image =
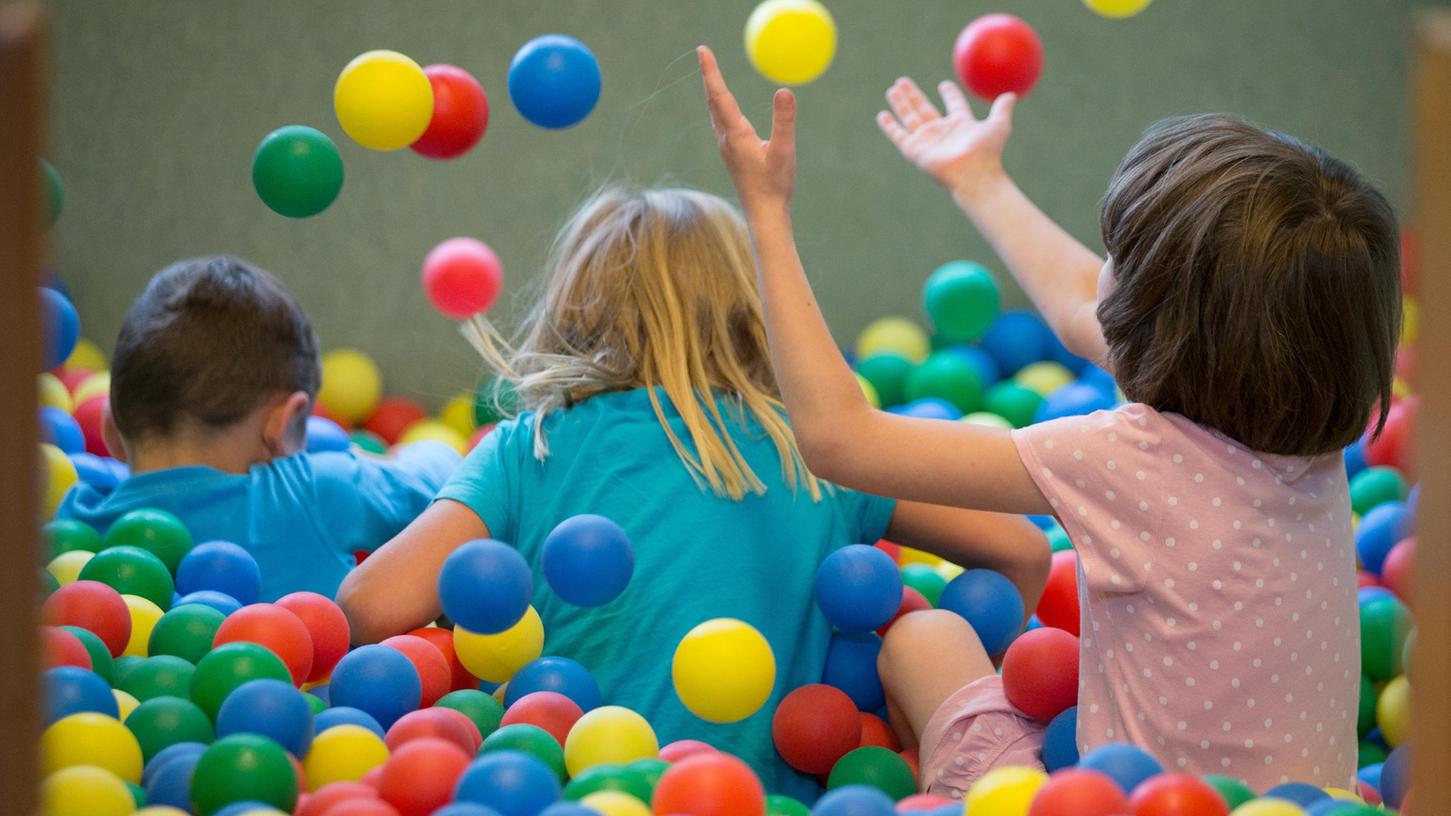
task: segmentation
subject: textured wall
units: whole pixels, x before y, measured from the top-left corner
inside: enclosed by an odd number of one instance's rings
[[[570,208],[601,182],[675,183],[729,192],[709,131],[691,48],[702,40],[714,45],[747,113],[761,119],[769,109],[770,88],[746,63],[740,38],[751,0],[302,0],[54,0],[53,158],[67,180],[67,211],[55,232],[56,269],[75,291],[87,334],[109,348],[124,310],[152,272],[178,257],[223,251],[248,257],[283,277],[310,311],[326,346],[357,345],[376,355],[392,389],[434,401],[472,383],[478,364],[452,325],[429,310],[418,288],[418,263],[434,242],[465,233],[492,243],[506,264],[507,294],[498,318],[520,313],[551,236]],[[829,318],[843,340],[885,312],[920,316],[920,283],[937,264],[959,256],[991,261],[985,246],[933,185],[903,163],[872,123],[886,85],[903,72],[930,84],[950,72],[950,45],[961,26],[979,14],[1006,8],[1023,15],[1040,31],[1047,53],[1044,78],[1020,109],[1007,163],[1024,188],[1075,234],[1096,245],[1096,205],[1112,167],[1146,124],[1164,115],[1226,109],[1313,140],[1377,178],[1400,206],[1407,202],[1406,80],[1411,0],[1159,0],[1140,18],[1114,23],[1089,14],[1076,0],[828,0],[841,30],[837,61],[823,79],[801,90],[800,175],[796,220],[804,256]],[[462,160],[437,164],[408,152],[380,154],[357,147],[341,133],[330,106],[336,72],[357,52],[383,47],[404,51],[422,63],[453,62],[475,73],[491,96],[493,119],[482,144]],[[504,77],[512,54],[527,38],[554,30],[579,36],[599,55],[605,79],[601,104],[585,123],[562,133],[525,124],[508,103]],[[250,188],[250,156],[264,133],[291,122],[318,126],[339,142],[348,176],[339,202],[317,218],[293,222],[265,210]]]

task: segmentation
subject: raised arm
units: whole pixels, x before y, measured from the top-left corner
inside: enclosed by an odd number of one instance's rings
[[[1048,504],[1027,473],[1007,432],[969,424],[907,418],[871,409],[834,343],[805,276],[791,230],[790,203],[795,181],[795,97],[787,90],[776,91],[771,141],[761,141],[725,85],[710,50],[702,46],[699,53],[711,115],[722,156],[735,184],[751,230],[774,368],[797,439],[809,467],[821,477],[867,492],[910,500],[1019,513],[1048,513]]]
[[[961,90],[949,80],[939,84],[946,115],[940,112],[911,79],[901,78],[886,92],[892,112],[880,111],[877,122],[906,158],[948,189],[957,204],[997,252],[1066,347],[1077,355],[1100,362],[1107,352],[1096,316],[1098,275],[1105,261],[1061,228],[1031,202],[1004,171],[1001,159],[1010,131],[1016,97],[1010,93],[997,98],[986,118],[976,120]]]

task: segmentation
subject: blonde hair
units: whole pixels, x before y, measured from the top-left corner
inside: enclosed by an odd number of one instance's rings
[[[476,318],[465,325],[466,336],[502,380],[513,386],[518,409],[536,412],[534,454],[542,461],[549,453],[542,427],[546,415],[605,392],[644,388],[668,440],[697,485],[734,500],[766,489],[732,440],[721,402],[734,423],[743,423],[748,411],[780,453],[783,480],[794,489],[804,483],[814,501],[820,499],[821,486],[806,468],[785,415],[770,362],[747,230],[735,208],[716,196],[688,189],[661,189],[632,193],[610,187],[596,194],[573,215],[556,240],[542,296],[527,317],[511,348],[488,321]],[[670,428],[656,388],[663,390],[690,435],[689,446]]]

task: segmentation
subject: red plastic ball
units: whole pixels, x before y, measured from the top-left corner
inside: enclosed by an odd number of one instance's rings
[[[900,619],[911,612],[927,610],[932,608],[931,603],[917,590],[904,584],[902,601],[897,611],[889,621],[877,629],[876,633],[880,636],[885,636],[888,630]]]
[[[1368,804],[1376,806],[1382,804],[1382,800],[1376,788],[1363,781],[1357,781],[1357,792],[1362,799]]]
[[[418,628],[406,634],[424,639],[436,647],[449,663],[451,671],[451,679],[450,690],[477,689],[480,682],[466,669],[458,658],[454,646],[453,629],[433,626]]]
[[[1078,769],[1064,769],[1053,774],[1034,797],[1027,816],[1118,816],[1128,811],[1129,805],[1123,792],[1116,782],[1106,775],[1097,771]]]
[[[961,81],[972,93],[985,100],[992,100],[1004,93],[1027,94],[1034,86],[1041,73],[1043,61],[1042,44],[1036,32],[1023,20],[1010,14],[996,13],[978,18],[963,29],[956,41],[953,54],[954,66]]]
[[[424,291],[435,309],[450,319],[465,319],[486,311],[492,306],[502,287],[503,271],[498,257],[488,245],[473,238],[457,237],[439,243],[425,258],[422,269],[422,280]]]
[[[520,697],[504,714],[501,720],[501,726],[523,723],[537,726],[549,733],[563,746],[569,731],[583,714],[581,707],[570,698],[560,693],[549,691],[537,691]]]
[[[659,758],[669,763],[676,763],[690,756],[703,753],[715,753],[716,749],[708,744],[697,740],[683,739],[667,744],[659,750]]]
[[[1391,548],[1382,565],[1381,582],[1388,588],[1404,603],[1409,607],[1413,605],[1414,564],[1417,541],[1414,536],[1401,541]]]
[[[478,81],[463,69],[448,64],[435,64],[423,69],[432,87],[434,102],[434,111],[427,129],[411,146],[412,151],[429,158],[443,160],[457,158],[470,150],[484,136],[489,120],[489,106],[486,93]]]
[[[56,374],[68,391],[73,394],[83,382],[92,376],[95,372],[87,368],[63,366]]]
[[[453,710],[440,707],[431,707],[417,710],[404,715],[386,732],[385,743],[390,751],[417,740],[426,739],[440,739],[451,743],[472,755],[477,749],[474,732],[470,732],[458,719],[446,713]]]
[[[757,775],[745,762],[731,755],[717,752],[696,754],[670,766],[661,777],[654,792],[652,803],[654,814],[688,814],[692,816],[763,816],[765,809],[765,791]]]
[[[469,735],[469,751],[471,755],[477,753],[483,741],[483,735],[474,721],[461,711],[452,708],[435,706],[433,710],[444,712],[447,716],[460,724]]]
[[[312,415],[331,421],[346,431],[352,431],[354,428],[351,422],[345,418],[329,410],[321,404],[315,402],[312,408]]]
[[[896,808],[898,813],[908,813],[916,811],[927,811],[948,805],[956,804],[956,801],[942,796],[930,794],[915,794],[899,801]]]
[[[420,678],[422,691],[420,707],[428,707],[450,691],[452,680],[451,669],[446,658],[432,642],[410,635],[399,635],[382,640],[380,645],[392,648],[404,654],[414,666]]]
[[[1380,434],[1373,438],[1369,436],[1379,418],[1378,414],[1374,414],[1368,427],[1365,443],[1365,456],[1367,464],[1374,466],[1390,466],[1409,476],[1412,468],[1413,433],[1420,400],[1413,396],[1393,401],[1387,413],[1385,424]]]
[[[42,621],[55,626],[74,625],[92,632],[102,641],[113,656],[121,655],[128,643],[133,628],[129,610],[119,592],[107,584],[92,580],[77,580],[55,590],[42,606]]]
[[[46,669],[61,666],[72,666],[92,671],[93,665],[89,653],[80,639],[70,632],[55,627],[45,626],[41,628],[43,663]]]
[[[1358,590],[1370,587],[1379,587],[1383,586],[1377,576],[1365,570],[1359,570],[1356,577]]]
[[[103,429],[104,419],[109,403],[109,395],[98,395],[89,398],[74,408],[73,416],[83,432],[86,452],[99,456],[109,456],[110,452],[104,438]]]
[[[304,790],[308,787],[306,774],[301,760],[296,756],[289,752],[286,755],[292,766],[295,777],[298,783],[298,787],[300,791]]]
[[[875,746],[887,748],[895,752],[902,749],[900,741],[887,722],[873,714],[865,712],[858,712],[861,733],[857,747]]]
[[[1002,676],[1004,691],[1009,701],[1023,713],[1036,719],[1047,721],[1077,703],[1079,647],[1078,638],[1064,630],[1045,627],[1025,632],[1009,646],[1003,659]]]
[[[435,738],[424,738],[407,743],[394,751],[382,767],[378,793],[381,799],[394,806],[401,816],[426,816],[453,799],[454,788],[458,779],[469,765],[472,757],[453,743]]]
[[[304,591],[289,594],[277,600],[276,605],[294,614],[306,627],[311,638],[313,650],[312,664],[307,678],[307,682],[318,682],[328,677],[332,670],[348,650],[350,642],[350,628],[345,614],[335,602],[319,594]]]
[[[377,799],[377,792],[372,788],[357,781],[338,781],[324,785],[309,796],[306,802],[297,808],[297,816],[322,816],[335,804],[352,799]]]
[[[920,764],[920,750],[916,747],[911,748],[899,751],[898,753],[907,764],[911,770],[914,780],[920,782],[921,771]]]
[[[368,799],[356,798],[342,801],[334,805],[324,812],[323,816],[402,816],[396,808],[380,799]],[[380,767],[374,771],[380,771]]]
[[[1396,353],[1393,372],[1410,386],[1415,388],[1417,381],[1417,353],[1415,344],[1399,347]]]
[[[899,562],[901,553],[901,546],[886,539],[881,539],[876,542],[874,546],[889,556],[895,562]]]
[[[777,750],[787,764],[800,771],[812,774],[826,774],[843,755],[859,746],[862,728],[858,710],[850,697],[840,690],[823,684],[814,684],[797,688],[784,697],[775,712],[772,722],[772,737]]]
[[[1064,550],[1052,554],[1049,576],[1036,610],[1037,616],[1044,626],[1064,630],[1076,636],[1080,634],[1080,613],[1077,578],[1077,554],[1071,550]]]
[[[415,401],[404,397],[388,396],[380,400],[374,411],[363,424],[363,429],[375,434],[389,445],[395,444],[409,426],[418,421],[428,418],[428,413]]]
[[[1192,775],[1177,773],[1165,773],[1145,781],[1134,790],[1130,798],[1130,806],[1133,816],[1228,816],[1229,809],[1222,795],[1209,784]]]
[[[308,629],[295,614],[275,604],[259,603],[246,606],[227,616],[218,629],[213,642],[213,647],[232,642],[250,642],[260,645],[276,654],[288,668],[294,685],[301,685],[310,674],[313,657],[313,643]]]

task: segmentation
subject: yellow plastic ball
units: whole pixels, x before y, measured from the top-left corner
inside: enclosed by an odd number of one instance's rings
[[[1392,680],[1382,689],[1376,705],[1376,721],[1387,744],[1393,748],[1400,745],[1409,739],[1412,726],[1411,712],[1412,698],[1411,686],[1407,677],[1403,675]]]
[[[157,622],[164,613],[160,607],[148,599],[129,594],[123,594],[122,598],[128,608],[132,622],[131,635],[122,656],[148,656],[148,644],[151,633]]]
[[[41,511],[43,518],[51,519],[64,499],[66,494],[78,480],[78,475],[74,465],[66,454],[54,445],[47,443],[39,443],[42,474],[42,482]]]
[[[65,768],[84,765],[96,766],[129,782],[139,783],[142,769],[142,756],[139,744],[130,731],[117,719],[94,712],[81,712],[64,717],[47,727],[41,737],[41,753],[42,773],[48,775]]]
[[[113,689],[113,695],[117,703],[119,714],[119,720],[124,723],[131,713],[139,706],[140,702],[137,698],[125,691],[118,689]]]
[[[726,617],[701,623],[689,631],[677,646],[672,663],[672,674],[675,690],[685,707],[700,718],[713,723],[728,723],[742,720],[758,711],[770,696],[776,678],[776,666],[771,646],[758,630],[742,621]]]
[[[92,765],[77,765],[56,771],[45,778],[40,787],[41,816],[126,816],[136,812],[135,800],[125,782],[109,771]]]
[[[74,409],[74,403],[69,392],[59,378],[49,373],[41,373],[38,378],[38,399],[40,407],[56,407],[70,414]]]
[[[905,546],[901,546],[899,555],[897,560],[899,565],[904,567],[913,564],[922,564],[934,568],[936,568],[945,561],[937,555]]]
[[[302,762],[309,791],[316,791],[326,784],[339,781],[356,781],[388,759],[389,751],[383,740],[365,727],[351,724],[330,727],[317,735]]]
[[[602,706],[585,713],[569,731],[564,747],[566,768],[572,777],[590,768],[603,764],[626,765],[637,760],[657,757],[659,750],[657,737],[648,722],[637,712],[618,706]]]
[[[965,568],[957,564],[945,561],[936,566],[936,572],[949,582],[963,573]]]
[[[1296,805],[1286,800],[1280,799],[1258,799],[1246,803],[1232,811],[1231,816],[1306,816],[1305,811]]]
[[[1084,0],[1084,5],[1101,16],[1112,19],[1125,19],[1139,14],[1149,6],[1152,0]]]
[[[64,585],[71,583],[78,579],[80,571],[95,554],[88,551],[74,550],[60,554],[45,567],[56,579],[59,584]]]
[[[427,440],[437,441],[446,444],[461,454],[467,452],[467,437],[461,435],[449,425],[439,420],[427,419],[421,419],[409,424],[396,441],[398,445],[406,445]]]
[[[523,666],[541,656],[544,638],[542,622],[536,610],[531,606],[520,621],[505,631],[497,634],[481,634],[472,632],[455,625],[454,634],[455,651],[460,661],[475,677],[492,682],[508,681]]]
[[[495,690],[491,696],[502,705],[507,697],[508,682],[500,684]]]
[[[617,790],[602,790],[582,798],[579,803],[584,806],[598,812],[602,816],[651,816],[651,809],[635,797]]]
[[[378,368],[371,358],[359,351],[347,348],[334,350],[323,355],[321,362],[322,378],[317,400],[327,410],[351,423],[360,423],[369,417],[376,408],[382,395],[382,377]]]
[[[835,23],[829,11],[818,0],[767,0],[756,7],[748,19],[745,30],[745,45],[748,57],[754,68],[771,82],[784,85],[802,85],[817,79],[830,66],[836,50],[837,34]]]
[[[64,366],[69,369],[80,369],[94,371],[102,371],[108,369],[108,362],[104,353],[97,344],[87,338],[79,338],[70,355],[64,362]]]
[[[859,360],[880,353],[895,353],[914,363],[920,363],[930,354],[930,341],[925,331],[915,323],[905,318],[897,317],[886,317],[874,321],[865,328],[857,340],[856,353]]]
[[[1420,309],[1418,299],[1406,295],[1402,302],[1402,325],[1399,343],[1402,347],[1414,344],[1419,337],[1420,321]]]
[[[1009,421],[998,415],[990,412],[976,412],[963,416],[962,421],[981,426],[988,427],[999,428],[1005,430],[1013,430],[1013,425]]]
[[[111,375],[109,371],[97,371],[81,381],[72,393],[73,403],[78,406],[90,399],[99,396],[109,396],[111,385]]]
[[[875,387],[867,380],[859,374],[856,375],[858,384],[862,391],[870,406],[875,409],[881,409],[881,404],[880,397]]]
[[[374,50],[360,55],[349,62],[338,77],[334,91],[334,105],[338,120],[344,131],[363,147],[383,151],[399,150],[411,144],[423,134],[432,118],[434,103],[431,84],[420,66],[407,56],[390,50]]]
[[[1072,372],[1060,363],[1049,361],[1045,361],[1027,365],[1015,375],[1014,382],[1023,387],[1033,391],[1045,398],[1064,386],[1073,383],[1075,378]]]
[[[1024,767],[1007,766],[991,770],[972,785],[965,798],[965,816],[1026,816],[1033,798],[1049,777],[1041,771]]]
[[[474,418],[474,411],[475,395],[471,392],[463,392],[450,399],[443,407],[440,412],[439,420],[457,433],[461,438],[468,439],[477,428]]]
[[[186,811],[171,806],[163,805],[154,805],[145,807],[140,810],[136,811],[135,816],[189,816]]]
[[[1364,800],[1356,794],[1349,791],[1333,787],[1323,789],[1333,800],[1354,802],[1363,804]]]

